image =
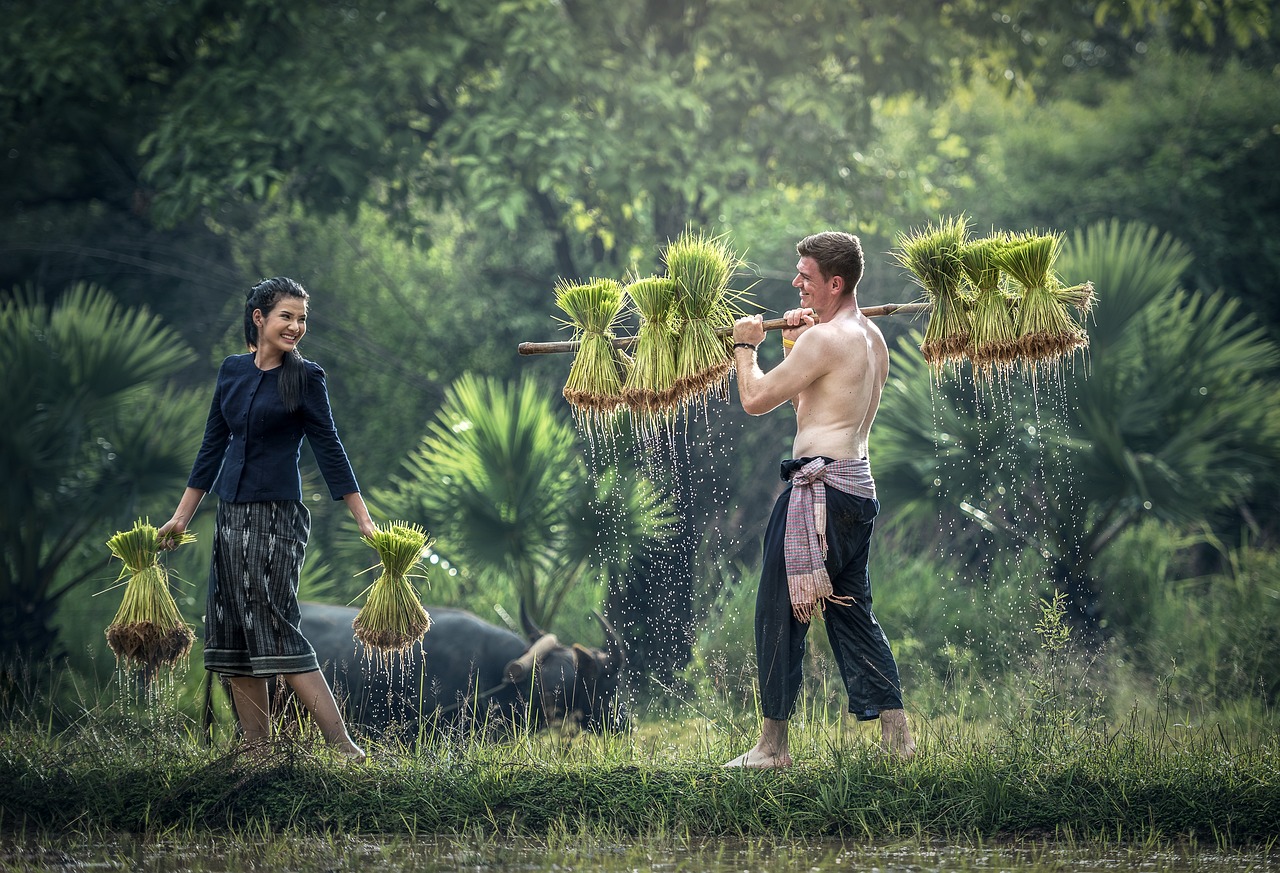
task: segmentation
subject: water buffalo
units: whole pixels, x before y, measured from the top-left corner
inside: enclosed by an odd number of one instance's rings
[[[377,737],[397,736],[412,741],[424,730],[504,730],[564,723],[590,731],[625,730],[626,720],[618,692],[624,657],[621,642],[603,617],[596,615],[605,630],[605,650],[578,645],[566,646],[534,625],[521,608],[521,617],[529,640],[463,610],[429,606],[433,626],[404,658],[370,660],[365,649],[352,638],[356,608],[310,603],[301,604],[302,630],[311,642],[338,699],[343,703],[348,722]]]

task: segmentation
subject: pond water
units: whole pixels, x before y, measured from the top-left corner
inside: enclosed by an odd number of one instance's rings
[[[172,871],[293,871],[309,873],[336,871],[420,871],[426,873],[461,871],[512,873],[599,871],[606,873],[672,873],[686,871],[703,873],[880,871],[884,873],[932,873],[936,871],[991,871],[1083,873],[1126,871],[1204,871],[1208,873],[1280,870],[1280,849],[1226,850],[1177,844],[1128,846],[1072,842],[1006,842],[962,845],[920,842],[874,846],[827,841],[772,843],[757,841],[694,840],[603,843],[572,839],[520,842],[498,837],[363,838],[297,834],[237,838],[191,835],[181,840],[119,836],[38,838],[10,837],[0,841],[0,871],[126,870],[165,873]]]

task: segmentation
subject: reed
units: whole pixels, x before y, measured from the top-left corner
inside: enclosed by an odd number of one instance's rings
[[[999,378],[1006,378],[1012,372],[1018,356],[1014,298],[1008,294],[1002,283],[1003,276],[996,256],[1007,243],[1007,238],[995,236],[966,243],[959,251],[960,263],[971,290],[970,339],[966,353],[973,365],[975,377],[989,382]]]
[[[672,324],[672,313],[675,303],[675,281],[665,277],[634,278],[626,287],[627,297],[640,318],[637,339],[622,390],[622,396],[633,415],[642,418],[668,418],[677,410],[679,397],[675,386],[677,373],[675,346],[676,334]]]
[[[1061,250],[1063,238],[1059,233],[1030,233],[1016,235],[995,257],[1000,268],[1013,279],[1019,293],[1016,341],[1020,357],[1024,362],[1024,368],[1033,372],[1036,364],[1052,366],[1063,357],[1087,346],[1088,338],[1082,327],[1073,320],[1067,309],[1068,301],[1076,302],[1077,308],[1086,311],[1092,303],[1092,284],[1064,290],[1054,271],[1054,265]]]

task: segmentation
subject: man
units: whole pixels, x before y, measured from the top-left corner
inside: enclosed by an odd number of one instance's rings
[[[879,509],[867,456],[868,438],[888,372],[888,350],[880,330],[857,308],[856,289],[865,265],[858,237],[842,232],[823,232],[799,241],[797,275],[791,284],[799,290],[800,306],[785,313],[784,360],[767,374],[758,367],[756,350],[765,337],[760,315],[741,318],[734,324],[734,350],[739,396],[745,412],[760,416],[789,401],[794,405],[797,424],[791,459],[782,464],[782,477],[789,483],[777,500],[765,535],[763,564],[756,609],[755,632],[763,727],[756,746],[725,766],[767,768],[789,766],[788,725],[800,687],[806,634],[813,616],[825,618],[828,637],[848,693],[850,710],[859,720],[881,719],[882,748],[889,754],[909,758],[915,750],[902,702],[899,674],[887,640],[871,611],[872,599],[867,567],[873,520]]]

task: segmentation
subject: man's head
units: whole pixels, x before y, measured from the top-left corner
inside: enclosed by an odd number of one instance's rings
[[[864,256],[858,236],[838,231],[825,231],[805,237],[795,247],[802,258],[813,258],[826,279],[839,275],[843,280],[844,287],[841,293],[853,293],[864,272]]]

